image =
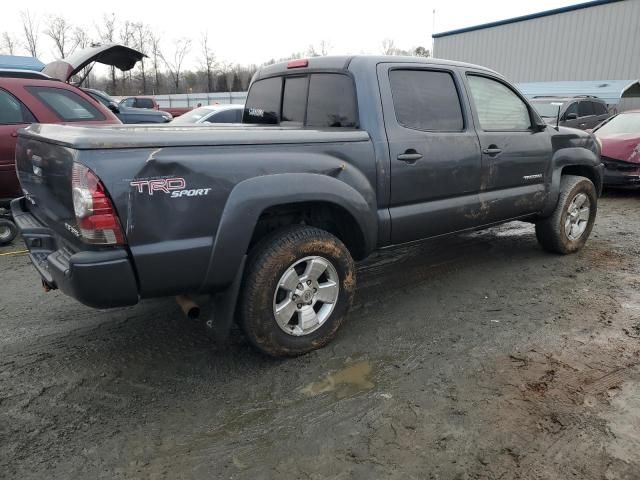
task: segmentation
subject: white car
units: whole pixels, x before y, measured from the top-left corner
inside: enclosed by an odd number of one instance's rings
[[[171,120],[171,124],[193,124],[216,123],[241,123],[244,110],[244,105],[234,104],[223,104],[219,105],[212,105],[199,107]]]

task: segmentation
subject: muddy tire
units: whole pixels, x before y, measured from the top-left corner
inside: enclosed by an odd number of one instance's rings
[[[5,245],[10,243],[16,238],[18,231],[17,227],[12,221],[4,219],[0,219],[0,245]]]
[[[332,340],[341,326],[352,303],[355,289],[355,266],[349,251],[339,239],[324,230],[307,226],[295,226],[284,228],[272,233],[258,243],[250,253],[239,299],[239,322],[250,342],[262,352],[275,357],[297,356],[322,347]]]
[[[551,216],[537,222],[535,227],[537,240],[544,249],[554,253],[565,254],[574,253],[582,248],[590,235],[596,217],[597,207],[597,195],[595,187],[589,179],[579,176],[567,175],[561,177],[560,193],[557,205]]]

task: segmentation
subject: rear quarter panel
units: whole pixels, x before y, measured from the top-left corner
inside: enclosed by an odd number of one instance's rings
[[[184,292],[193,292],[220,286],[207,284],[209,264],[219,224],[230,194],[239,183],[250,178],[279,174],[312,173],[334,176],[363,194],[374,213],[376,208],[376,169],[371,141],[361,142],[258,145],[254,146],[170,147],[155,149],[87,150],[78,152],[78,160],[91,168],[104,182],[113,200],[124,229],[140,281],[140,292],[143,297],[169,295]],[[182,178],[185,187],[175,190],[150,192],[147,186],[130,183]],[[266,190],[260,193],[265,199],[275,196],[279,193]],[[193,195],[176,196],[172,193],[179,190],[193,191]],[[182,182],[176,179],[171,186],[181,186]],[[251,221],[238,217],[234,222]]]

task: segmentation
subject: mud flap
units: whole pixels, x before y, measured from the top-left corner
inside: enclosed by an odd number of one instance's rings
[[[207,330],[217,343],[224,343],[228,338],[230,330],[234,317],[236,304],[245,266],[247,255],[244,255],[237,272],[231,285],[223,291],[210,295],[209,306],[209,317],[205,323]]]

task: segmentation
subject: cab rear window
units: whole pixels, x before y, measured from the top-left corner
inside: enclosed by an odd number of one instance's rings
[[[244,110],[243,123],[297,125],[321,128],[331,127],[354,128],[358,126],[356,99],[353,81],[348,75],[333,73],[314,73],[306,75],[293,75],[269,78],[257,81],[251,86]]]
[[[51,87],[29,86],[25,88],[36,97],[49,109],[63,121],[67,122],[82,121],[105,120],[106,117],[93,105],[79,95],[69,90]]]

